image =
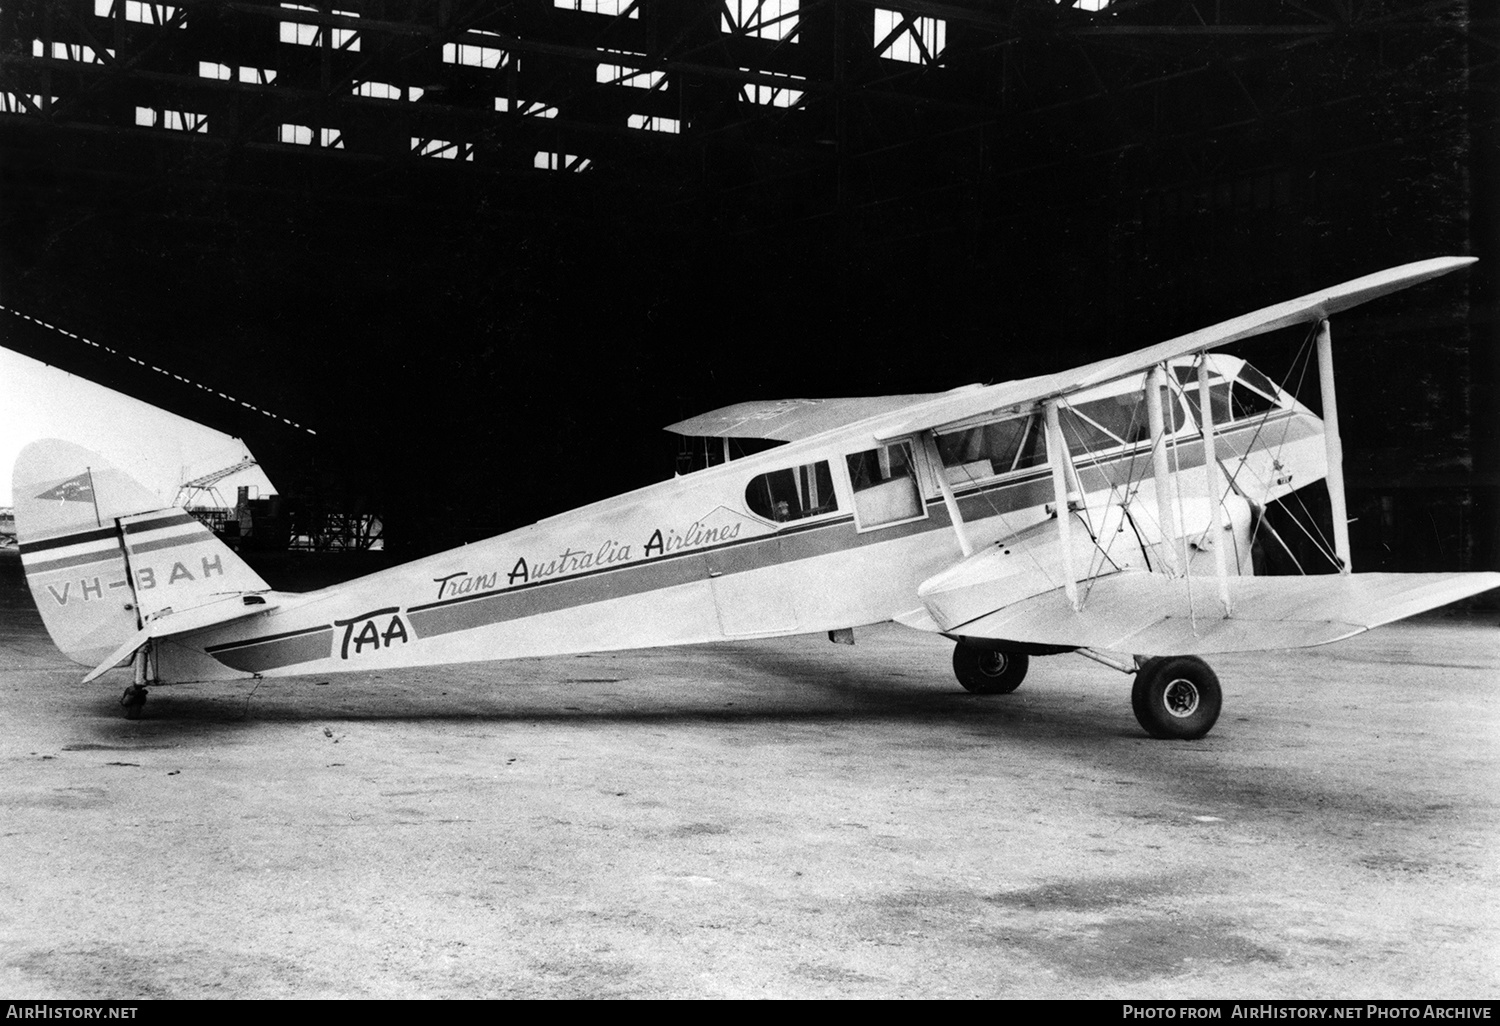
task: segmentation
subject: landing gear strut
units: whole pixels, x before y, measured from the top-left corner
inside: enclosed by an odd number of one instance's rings
[[[153,667],[150,662],[149,644],[136,652],[132,660],[134,679],[133,683],[125,689],[120,698],[120,704],[124,709],[126,718],[132,720],[140,719],[149,692],[145,685],[149,680],[154,682]]]
[[[1012,692],[1020,685],[1028,670],[1029,660],[1027,654],[982,649],[959,643],[955,648],[953,656],[953,669],[958,682],[968,691],[979,694],[1006,694]]]
[[[1148,658],[1138,669],[1132,692],[1132,706],[1139,723],[1152,737],[1160,739],[1196,739],[1205,736],[1217,721],[1222,705],[1222,694],[1217,676],[1204,660],[1192,656]]]

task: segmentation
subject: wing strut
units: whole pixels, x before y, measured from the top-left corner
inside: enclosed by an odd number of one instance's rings
[[[1343,456],[1336,401],[1330,321],[1321,320],[1316,340],[1327,464],[1326,482],[1330,501],[1335,550],[1342,574],[1349,574],[1352,569],[1343,470]]]
[[[973,554],[973,546],[968,538],[965,525],[945,470],[938,444],[936,430],[926,432],[926,439],[929,462],[934,469],[939,489],[949,516],[963,556],[967,557]]]
[[[1067,449],[1059,424],[1058,399],[1051,399],[1044,404],[1047,450],[1053,486],[1055,508],[1062,553],[1064,576],[1064,590],[1069,601],[1075,611],[1081,610],[1075,575],[1072,562],[1072,549],[1070,543],[1070,514],[1066,471]]]
[[[1224,538],[1223,507],[1223,485],[1215,448],[1215,431],[1209,382],[1209,371],[1205,355],[1200,352],[1198,366],[1199,402],[1208,495],[1212,512],[1212,547],[1214,551],[1219,598],[1226,618],[1233,615],[1228,581]]]
[[[1158,509],[1158,526],[1161,533],[1161,544],[1158,550],[1171,572],[1180,572],[1186,560],[1180,560],[1174,512],[1170,492],[1171,480],[1166,448],[1165,421],[1163,411],[1163,395],[1166,389],[1164,365],[1156,364],[1151,368],[1146,385],[1148,420],[1152,446],[1153,475]]]

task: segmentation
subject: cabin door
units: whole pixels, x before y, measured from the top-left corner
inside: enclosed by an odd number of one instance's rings
[[[726,637],[737,638],[773,635],[796,632],[798,624],[795,599],[790,586],[791,569],[781,562],[781,538],[773,536],[755,544],[733,546],[705,554],[712,591],[722,631]]]

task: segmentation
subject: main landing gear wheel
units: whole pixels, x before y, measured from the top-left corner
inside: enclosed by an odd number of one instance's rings
[[[1006,694],[1012,692],[1020,685],[1028,670],[1029,658],[1027,654],[981,649],[958,643],[953,653],[953,669],[958,682],[968,691],[978,694]]]
[[[132,684],[122,693],[120,704],[124,709],[126,718],[132,720],[141,718],[143,707],[147,699],[148,689],[137,684]]]
[[[1137,672],[1132,692],[1132,706],[1139,723],[1153,738],[1190,740],[1204,737],[1214,725],[1221,711],[1222,695],[1217,676],[1204,660],[1190,656],[1149,658]]]

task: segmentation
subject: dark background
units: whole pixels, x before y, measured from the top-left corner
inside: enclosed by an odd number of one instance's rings
[[[551,1],[341,0],[336,10],[361,13],[359,52],[279,43],[274,4],[178,2],[181,29],[95,16],[92,0],[19,0],[0,9],[0,92],[43,95],[41,108],[0,114],[0,303],[276,413],[276,420],[2,312],[3,344],[244,438],[293,501],[381,514],[392,553],[417,556],[670,475],[679,445],[662,424],[742,399],[925,391],[1016,377],[1098,359],[1387,266],[1441,254],[1476,254],[1479,266],[1344,315],[1334,325],[1357,568],[1500,568],[1496,314],[1496,18],[1479,0],[1160,0],[1121,0],[1097,13],[1044,1],[891,3],[889,7],[946,22],[946,49],[931,67],[880,58],[873,50],[874,3],[803,2],[794,43],[728,35],[707,0],[640,0],[636,19],[557,9]],[[635,66],[665,71],[665,88],[649,91],[595,81],[600,49],[631,50]],[[444,64],[442,46],[496,32],[512,62],[496,71]],[[766,70],[805,77],[803,102],[789,110],[742,100]],[[1303,340],[1296,332],[1236,348],[1279,380]],[[273,87],[198,78],[198,60],[277,69]],[[135,126],[139,106],[207,114],[205,134]],[[339,128],[343,150],[277,143],[280,123]],[[33,55],[36,39],[115,48],[105,65]],[[424,88],[416,104],[352,96],[364,79]],[[495,112],[495,96],[541,101],[559,110],[550,120]],[[411,138],[453,140],[466,161],[415,156]],[[537,151],[587,156],[584,172],[536,170]],[[679,135],[626,129],[630,112],[681,120]],[[295,16],[329,29],[354,23],[327,12]],[[1299,394],[1316,408],[1315,378]]]

